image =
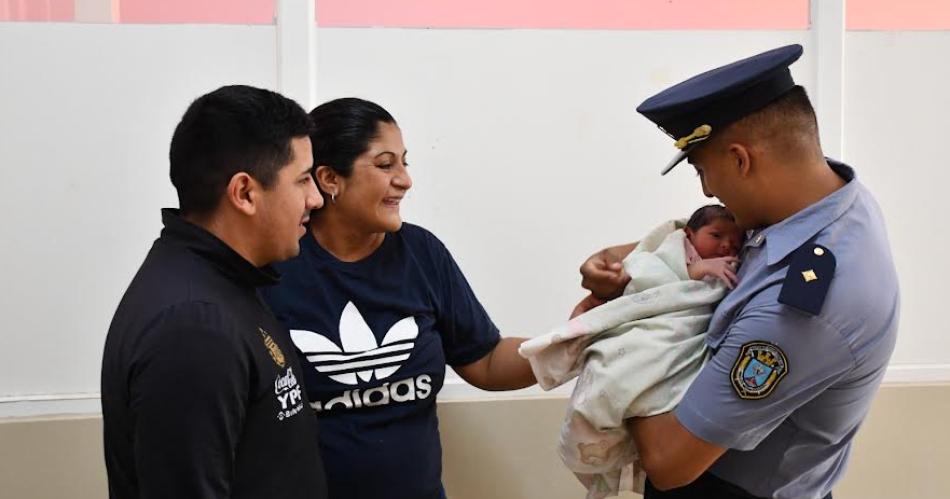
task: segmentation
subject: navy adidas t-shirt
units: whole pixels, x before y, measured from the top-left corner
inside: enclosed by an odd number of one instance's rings
[[[499,332],[475,296],[448,250],[433,234],[418,226],[404,224],[398,232],[388,234],[380,247],[371,256],[356,262],[342,262],[324,250],[310,233],[302,238],[300,256],[277,266],[282,275],[280,284],[262,292],[276,315],[290,331],[304,367],[306,390],[321,422],[320,444],[331,499],[425,499],[441,497],[441,451],[435,402],[444,380],[446,364],[460,366],[474,362],[490,352],[500,339]]]

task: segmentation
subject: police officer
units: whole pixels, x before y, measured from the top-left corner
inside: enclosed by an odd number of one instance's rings
[[[685,158],[697,170],[705,196],[719,198],[735,215],[740,226],[751,231],[742,252],[738,286],[719,304],[708,328],[709,360],[676,409],[668,414],[632,420],[633,432],[647,473],[646,498],[831,498],[831,489],[843,473],[853,438],[883,377],[894,346],[899,314],[898,282],[880,209],[851,167],[822,156],[814,111],[803,88],[794,84],[788,67],[803,54],[799,45],[775,49],[695,76],[644,101],[637,110],[671,136],[680,152],[661,173],[665,174]],[[583,285],[593,293],[579,307],[588,307],[618,295],[627,279],[618,263],[634,245],[601,250],[582,265]]]

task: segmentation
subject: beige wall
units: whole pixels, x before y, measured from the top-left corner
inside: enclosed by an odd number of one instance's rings
[[[36,420],[17,420],[0,422],[0,499],[84,499],[102,498],[107,497],[104,464],[102,454],[102,432],[101,417],[67,417]]]
[[[515,400],[442,402],[440,412],[445,452],[445,484],[452,499],[520,498],[527,499],[581,499],[585,493],[558,461],[553,449],[566,402],[565,398],[535,398]],[[890,386],[882,389],[857,440],[848,473],[835,491],[835,499],[943,499],[950,496],[950,432],[944,425],[950,410],[950,385]],[[102,460],[101,421],[99,417],[62,417],[0,421],[0,499],[89,499],[106,497],[106,485]]]

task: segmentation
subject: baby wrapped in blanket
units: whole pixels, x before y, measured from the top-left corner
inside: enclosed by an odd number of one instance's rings
[[[705,331],[716,304],[735,283],[736,255],[744,237],[731,214],[723,206],[711,205],[698,209],[687,222],[669,221],[650,232],[622,263],[631,279],[622,296],[579,315],[546,334],[522,343],[519,352],[528,359],[541,387],[548,390],[578,377],[560,435],[559,453],[564,463],[571,469],[588,490],[587,499],[598,499],[616,494],[623,489],[642,493],[645,476],[639,464],[635,445],[625,422],[629,418],[650,416],[668,412],[676,406],[706,360]]]

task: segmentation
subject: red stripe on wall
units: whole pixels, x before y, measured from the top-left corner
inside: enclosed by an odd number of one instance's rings
[[[716,29],[799,30],[809,28],[809,0],[404,0],[314,0],[318,24],[327,27],[492,28],[561,29],[604,29],[685,30]],[[118,6],[118,22],[171,24],[182,23],[247,24],[271,24],[276,0],[0,0],[0,21],[69,22],[76,20],[76,2],[106,2]],[[847,0],[846,25],[848,30],[950,30],[950,0]]]
[[[315,0],[317,22],[322,27],[368,27],[498,28],[571,29],[740,29],[807,29],[809,24],[809,0],[508,0]]]
[[[45,22],[72,22],[75,17],[73,0],[0,0],[0,21]]]
[[[946,0],[847,0],[846,7],[846,25],[848,30],[946,30],[950,29],[950,1]]]
[[[275,0],[119,0],[119,23],[161,23],[170,24],[193,23],[234,24],[269,24],[273,22]]]

